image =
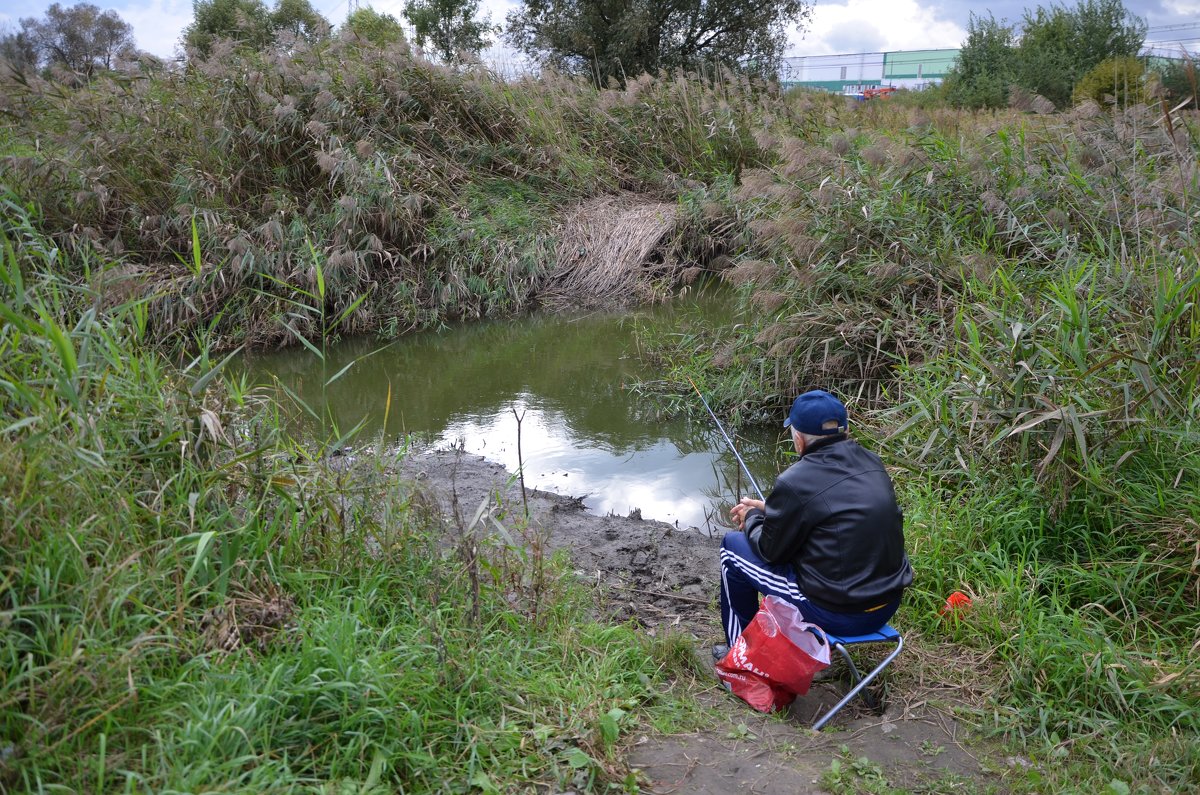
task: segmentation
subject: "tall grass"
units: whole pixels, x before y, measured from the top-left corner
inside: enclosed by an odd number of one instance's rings
[[[335,317],[369,294],[346,318],[345,332],[383,329],[395,333],[452,319],[529,309],[553,266],[557,224],[572,206],[590,197],[633,190],[674,197],[689,180],[735,171],[763,155],[750,130],[766,106],[783,104],[732,75],[704,83],[681,77],[641,78],[618,92],[558,77],[509,84],[485,72],[457,73],[414,56],[403,43],[382,51],[353,40],[339,40],[282,52],[221,51],[180,70],[162,69],[106,77],[85,88],[67,89],[32,76],[6,78],[0,106],[13,123],[4,158],[7,181],[20,196],[38,196],[49,229],[66,249],[85,244],[128,256],[125,272],[110,274],[106,290],[150,295],[151,324],[164,337],[214,325],[221,345],[289,340],[279,321],[290,289],[316,288],[310,246],[325,263],[327,313]],[[191,261],[193,227],[204,241],[203,261]]]
[[[873,105],[853,110],[797,94],[794,103],[827,113],[824,127],[778,130],[775,158],[767,167],[745,171],[737,188],[712,188],[711,199],[747,222],[741,248],[725,276],[743,289],[734,327],[651,341],[680,384],[685,374],[702,377],[729,414],[747,419],[781,411],[798,391],[833,387],[852,403],[860,428],[893,464],[906,499],[918,579],[913,603],[903,620],[937,636],[947,631],[936,611],[949,591],[966,588],[976,596],[977,610],[955,630],[957,638],[991,653],[1000,681],[987,721],[1026,749],[1063,762],[1066,776],[1032,784],[1053,790],[1080,776],[1103,784],[1106,776],[1167,791],[1200,783],[1200,757],[1190,739],[1200,727],[1200,681],[1195,630],[1200,614],[1195,558],[1200,527],[1200,229],[1197,225],[1199,119],[1178,112],[1169,122],[1144,106],[1112,111],[1087,104],[1066,115],[975,115]],[[1157,760],[1148,779],[1139,764]]]
[[[147,299],[108,304],[93,289],[62,274],[121,267],[101,254],[86,263],[69,259],[35,228],[29,209],[7,197],[0,246],[0,738],[0,787],[6,791],[65,792],[332,791],[481,792],[594,788],[627,776],[615,752],[623,736],[648,714],[671,720],[658,704],[671,642],[654,651],[627,628],[598,626],[586,617],[590,607],[556,565],[531,585],[523,554],[473,528],[446,524],[394,476],[387,457],[359,459],[351,469],[283,431],[273,403],[220,372],[218,359],[204,355],[180,368],[147,341]]]

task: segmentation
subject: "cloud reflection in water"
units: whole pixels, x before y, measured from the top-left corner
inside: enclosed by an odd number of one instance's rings
[[[704,486],[715,486],[719,457],[714,451],[682,452],[676,443],[667,438],[647,439],[643,443],[620,448],[578,433],[564,411],[538,406],[534,396],[523,394],[515,397],[513,406],[518,414],[524,412],[520,427],[526,486],[574,496],[587,495],[585,506],[594,513],[626,515],[636,507],[644,517],[703,529],[707,528],[706,513],[712,513],[712,499],[703,492]],[[438,447],[461,444],[466,451],[493,460],[515,473],[519,466],[517,446],[518,428],[517,417],[510,408],[488,415],[454,416],[439,436]]]

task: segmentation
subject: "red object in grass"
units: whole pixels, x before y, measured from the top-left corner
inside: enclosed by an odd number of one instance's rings
[[[945,603],[939,611],[939,614],[944,616],[950,613],[955,613],[964,612],[971,608],[973,603],[969,597],[964,593],[960,591],[955,591],[948,596]]]

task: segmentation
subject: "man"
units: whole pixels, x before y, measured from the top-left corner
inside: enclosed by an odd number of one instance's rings
[[[741,530],[725,534],[721,549],[720,605],[727,642],[732,645],[759,609],[759,595],[776,595],[796,605],[805,619],[836,635],[857,635],[875,631],[888,622],[900,604],[902,591],[912,583],[912,572],[904,550],[902,518],[891,480],[879,458],[849,438],[846,407],[830,393],[815,389],[796,397],[786,422],[799,460],[780,475],[767,501],[744,498],[731,509],[731,517]],[[714,656],[722,656],[727,647],[713,649]]]

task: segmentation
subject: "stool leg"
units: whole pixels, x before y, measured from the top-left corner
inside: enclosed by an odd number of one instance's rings
[[[861,675],[846,647],[841,644],[836,644],[835,648],[839,651],[849,670],[850,674],[849,683],[850,687],[854,687],[860,681]],[[862,697],[867,703],[869,708],[873,710],[878,710],[878,701],[868,688],[862,691]]]
[[[845,646],[839,643],[834,646],[840,654],[849,669],[851,676],[849,685],[853,686],[857,684],[861,677],[859,672]]]
[[[900,652],[903,645],[903,637],[898,637],[896,644],[896,648],[868,674],[857,682],[847,694],[833,707],[814,724],[814,731],[820,731],[828,722],[836,714],[885,669]],[[839,649],[848,660],[847,652],[839,645]],[[856,675],[857,671],[851,662],[852,672]]]

